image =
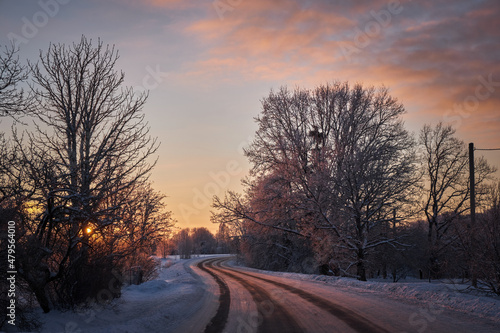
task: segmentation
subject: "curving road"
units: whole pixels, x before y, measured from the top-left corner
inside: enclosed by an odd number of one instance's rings
[[[204,328],[204,332],[276,332],[280,333],[297,332],[352,332],[375,333],[400,332],[467,332],[473,326],[475,333],[492,331],[490,326],[478,326],[467,318],[456,317],[444,310],[434,314],[418,306],[364,294],[359,292],[343,291],[336,288],[315,282],[294,280],[228,266],[227,262],[232,258],[217,258],[202,260],[196,265],[197,273],[211,280],[211,293],[217,301],[211,303],[217,305],[210,312],[210,319]],[[426,321],[412,321],[412,316],[417,319],[422,314]]]
[[[205,329],[207,333],[224,331],[228,322],[229,310],[231,305],[230,288],[225,281],[229,279],[235,281],[248,291],[257,309],[257,313],[252,312],[247,320],[240,321],[236,331],[267,332],[308,332],[311,325],[304,326],[304,318],[303,323],[299,323],[295,318],[303,316],[304,312],[286,304],[283,293],[288,293],[308,302],[310,306],[317,307],[319,311],[326,311],[333,316],[335,320],[341,321],[355,332],[378,333],[387,333],[388,331],[367,320],[363,317],[323,298],[292,286],[266,278],[261,277],[222,265],[222,262],[229,260],[225,259],[211,259],[199,262],[197,267],[211,275],[219,286],[219,306],[217,312]],[[325,325],[324,332],[331,332],[333,326]],[[316,322],[320,320],[325,323],[325,319],[314,316],[313,320]]]

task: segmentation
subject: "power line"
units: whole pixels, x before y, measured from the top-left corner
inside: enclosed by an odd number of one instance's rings
[[[478,148],[473,149],[475,150],[482,151],[493,151],[500,150],[500,148],[486,148],[482,149]]]

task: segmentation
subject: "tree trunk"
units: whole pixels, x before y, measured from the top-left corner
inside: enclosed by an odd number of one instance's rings
[[[32,291],[33,290],[37,300],[44,313],[46,313],[50,312],[50,303],[45,291],[45,288],[40,286],[35,286],[37,287],[32,287]]]
[[[429,222],[428,238],[429,258],[428,264],[429,266],[429,283],[433,279],[438,279],[440,275],[440,267],[438,255],[439,247],[439,240],[437,226],[436,222],[437,216],[437,212],[435,216],[434,214]]]
[[[33,292],[38,302],[44,313],[50,312],[50,302],[45,289],[49,279],[50,273],[47,269],[37,267],[33,267],[34,270],[23,276],[30,288]]]
[[[438,279],[442,276],[440,276],[441,269],[437,253],[437,251],[433,248],[432,247],[429,259],[429,281],[432,279]]]
[[[366,275],[365,260],[365,253],[364,249],[360,249],[362,248],[358,249],[357,256],[358,261],[357,262],[357,275],[359,280],[362,281],[367,281]]]

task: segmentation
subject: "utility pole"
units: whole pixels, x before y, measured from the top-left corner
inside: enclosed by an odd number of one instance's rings
[[[474,237],[476,225],[475,227],[475,210],[476,206],[475,199],[475,181],[474,158],[474,143],[469,143],[469,166],[470,176],[469,174],[470,182],[470,224],[471,228],[469,229],[471,240],[471,249],[476,246]],[[477,287],[477,279],[475,263],[473,258],[471,258],[471,281],[473,287]]]
[[[469,143],[469,155],[470,187],[470,212],[471,224],[472,228],[474,228],[475,222],[475,210],[476,206],[475,197],[475,182],[474,161],[474,143]]]

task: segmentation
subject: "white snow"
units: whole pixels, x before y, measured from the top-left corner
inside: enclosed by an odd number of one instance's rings
[[[47,314],[40,313],[40,317],[44,324],[42,332],[82,333],[87,332],[169,332],[200,331],[216,310],[217,306],[217,286],[209,276],[198,269],[192,268],[202,257],[185,260],[176,258],[162,259],[162,268],[157,279],[138,285],[133,285],[123,288],[121,297],[112,301],[111,304],[95,305],[76,313],[71,311],[62,312],[54,310]],[[333,285],[338,289],[380,299],[386,297],[388,301],[400,300],[404,303],[438,305],[447,309],[466,313],[500,323],[500,298],[466,291],[464,285],[439,282],[428,283],[419,280],[395,283],[384,281],[361,282],[354,279],[315,275],[262,271],[239,266],[238,269],[294,280],[313,283],[321,288],[326,285],[330,290]],[[233,261],[229,264],[236,265]]]
[[[157,279],[138,285],[125,286],[122,290],[122,296],[105,305],[95,305],[89,309],[83,309],[77,312],[68,311],[64,312],[54,310],[47,314],[40,313],[40,318],[44,324],[41,332],[53,333],[60,332],[69,333],[102,332],[165,332],[182,331],[181,325],[197,314],[206,304],[207,285],[205,281],[192,272],[191,266],[204,257],[200,256],[189,260],[180,260],[176,257],[166,259],[162,259],[162,267]]]

